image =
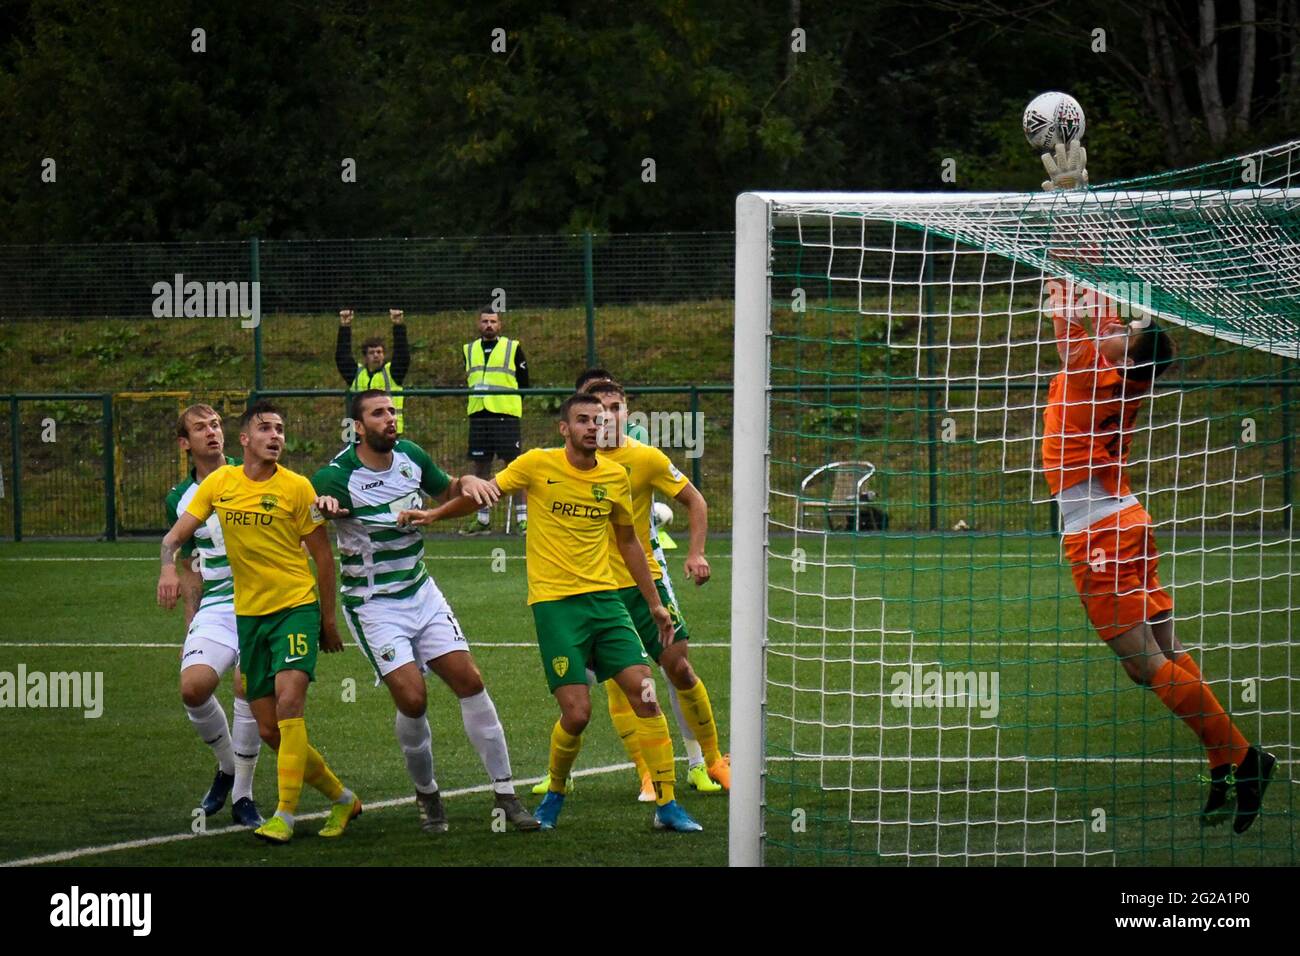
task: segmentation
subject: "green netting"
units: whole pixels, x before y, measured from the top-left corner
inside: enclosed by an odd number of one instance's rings
[[[1068,196],[779,196],[772,199],[765,699],[764,858],[768,864],[1069,865],[1297,863],[1296,785],[1300,560],[1292,524],[1300,293],[1294,242],[1300,233],[1300,191],[1292,144],[1259,154],[1254,185],[1242,185],[1243,159]],[[1040,459],[1047,390],[1060,365],[1052,324],[1042,313],[1052,280],[1062,278],[1156,312],[1170,323],[1178,357],[1137,418],[1127,468],[1134,493],[1152,517],[1161,581],[1174,599],[1175,631],[1242,732],[1279,758],[1264,814],[1245,835],[1199,826],[1206,752],[1190,729],[1129,678],[1088,622],[1075,588]]]

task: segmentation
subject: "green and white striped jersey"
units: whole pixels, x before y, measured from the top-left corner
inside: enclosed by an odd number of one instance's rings
[[[197,551],[199,558],[199,570],[203,583],[199,610],[218,604],[233,603],[234,593],[232,572],[228,560],[218,516],[215,512],[196,531],[193,538],[183,544],[179,553],[187,559]],[[175,524],[180,513],[184,513],[201,484],[195,480],[195,471],[191,469],[189,476],[170,490],[165,499],[166,520],[169,529]],[[226,456],[223,461],[230,465],[240,465],[242,460]]]
[[[423,537],[420,528],[399,528],[395,522],[400,511],[423,507],[423,495],[439,496],[452,481],[417,444],[399,439],[393,449],[391,466],[385,471],[372,471],[361,462],[354,447],[347,447],[311,478],[317,494],[335,497],[350,515],[333,521],[341,560],[341,588],[344,606],[353,607],[376,597],[404,597],[415,592],[428,577],[424,562]]]

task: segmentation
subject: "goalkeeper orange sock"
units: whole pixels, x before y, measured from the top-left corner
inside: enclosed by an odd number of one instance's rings
[[[1182,719],[1196,734],[1205,748],[1211,769],[1231,763],[1238,763],[1250,745],[1236,728],[1207,684],[1183,670],[1173,661],[1166,659],[1152,679],[1151,687],[1167,708]]]
[[[291,819],[296,812],[302,789],[309,747],[304,718],[292,718],[279,721],[280,741],[277,758],[277,774],[279,797],[277,812]]]
[[[656,795],[656,804],[661,806],[673,800],[675,787],[675,771],[673,749],[665,716],[661,712],[651,717],[636,717],[640,749],[649,768]]]
[[[692,732],[702,751],[707,765],[712,766],[722,759],[718,744],[718,734],[709,697],[703,681],[697,677],[696,685],[686,690],[678,689],[677,694],[683,705],[682,713],[691,727]]]
[[[638,782],[651,773],[639,745],[637,718],[625,693],[614,679],[608,679],[604,684],[607,694],[608,709],[611,720],[630,760],[635,764]]]
[[[1202,674],[1196,661],[1190,653],[1185,653],[1174,661],[1177,666],[1192,677],[1199,681],[1203,680]]]
[[[567,733],[558,719],[552,730],[548,771],[550,776],[549,790],[564,795],[567,781],[582,744],[581,734],[575,735]]]

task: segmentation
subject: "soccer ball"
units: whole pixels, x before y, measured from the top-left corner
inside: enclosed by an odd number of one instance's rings
[[[1057,144],[1067,145],[1082,138],[1085,132],[1085,118],[1081,105],[1068,94],[1054,91],[1041,94],[1033,99],[1025,109],[1022,122],[1023,130],[1028,143],[1039,153],[1052,151]]]
[[[653,502],[652,511],[656,523],[658,527],[667,527],[671,524],[673,517],[673,511],[668,505],[662,502]]]

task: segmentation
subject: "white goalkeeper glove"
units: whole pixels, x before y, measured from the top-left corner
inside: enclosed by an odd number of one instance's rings
[[[1080,188],[1088,185],[1088,174],[1086,168],[1087,155],[1085,148],[1080,145],[1078,141],[1070,142],[1068,149],[1064,144],[1056,144],[1055,155],[1051,153],[1043,153],[1041,158],[1049,179],[1042,183],[1043,190],[1048,191]]]

